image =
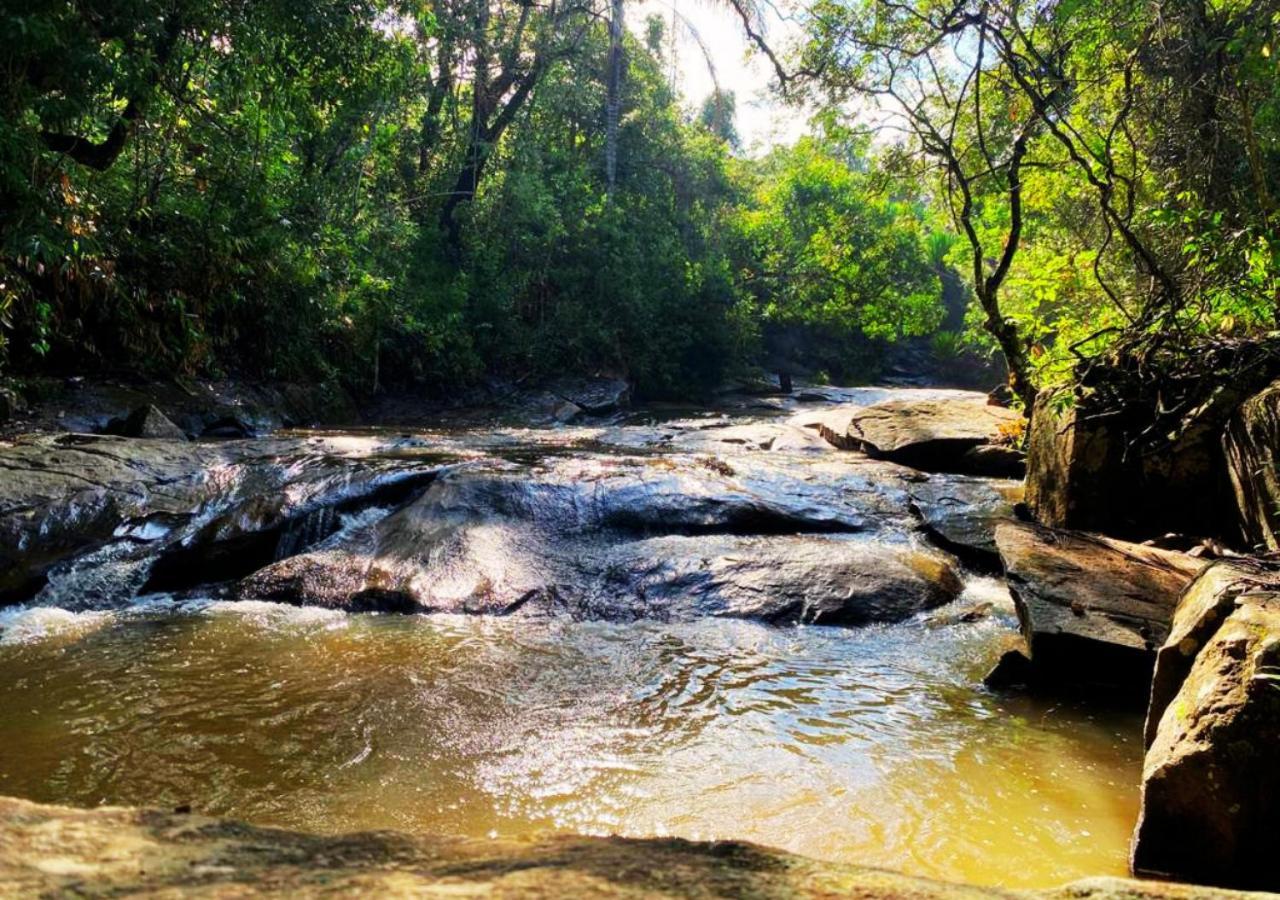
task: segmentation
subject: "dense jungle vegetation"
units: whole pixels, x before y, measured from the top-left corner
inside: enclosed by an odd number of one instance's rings
[[[671,83],[666,18],[625,29],[622,1],[570,0],[6,0],[0,135],[0,372],[111,370],[340,379],[361,393],[411,383],[445,389],[493,373],[521,377],[568,371],[625,373],[649,396],[699,390],[753,366],[782,368],[801,358],[809,371],[844,378],[870,375],[884,346],[930,335],[935,357],[999,352],[1021,400],[1067,378],[1078,361],[1107,353],[1196,355],[1202,345],[1275,330],[1280,302],[1280,53],[1275,0],[910,0],[813,0],[793,12],[801,36],[775,43],[751,0],[728,0],[723,13],[774,71],[777,96],[813,113],[809,136],[754,158],[737,146],[732,92],[686,100]]]

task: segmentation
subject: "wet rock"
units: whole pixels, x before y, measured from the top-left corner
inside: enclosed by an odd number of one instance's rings
[[[94,569],[123,568],[115,602],[124,600],[147,578],[144,562],[185,541],[218,543],[238,534],[251,533],[253,523],[286,531],[314,506],[337,503],[364,484],[375,494],[394,472],[432,470],[439,462],[398,461],[359,463],[383,446],[378,438],[335,438],[331,445],[322,441],[274,440],[205,444],[99,435],[60,435],[25,439],[0,449],[0,603],[25,602],[42,590],[41,601],[83,609],[112,590],[112,579]],[[59,585],[49,585],[49,575],[58,575]],[[60,596],[44,596],[56,587]]]
[[[1216,566],[1185,596],[1172,634],[1159,663],[1187,673],[1161,712],[1154,694],[1150,715],[1157,720],[1144,763],[1141,811],[1132,846],[1132,868],[1137,873],[1242,888],[1270,890],[1280,889],[1280,874],[1274,859],[1280,835],[1280,767],[1276,760],[1280,742],[1280,591],[1237,592],[1242,582]],[[1245,582],[1258,573],[1244,573]]]
[[[982,571],[999,571],[1000,561],[995,539],[996,524],[1013,517],[1015,504],[1021,501],[1023,487],[1017,482],[961,476],[934,475],[910,487],[911,509],[935,543]]]
[[[559,835],[531,841],[442,837],[385,831],[325,836],[267,828],[180,811],[110,807],[82,810],[0,798],[0,893],[9,896],[176,896],[245,897],[422,896],[610,898],[745,897],[810,899],[853,896],[865,900],[1004,900],[1035,897],[1086,900],[1247,900],[1235,892],[1155,882],[1095,878],[1050,891],[1016,893],[1000,889],[964,886],[902,875],[885,870],[827,863],[747,843]]]
[[[965,457],[974,448],[999,441],[1001,426],[1012,427],[1023,418],[1016,412],[987,404],[980,395],[969,399],[920,399],[888,401],[865,408],[852,416],[846,433],[849,441],[872,457],[886,459],[926,471],[971,472],[970,466],[987,464],[983,456]],[[1001,465],[1007,464],[1007,454],[994,454]]]
[[[381,508],[394,508],[435,479],[437,468],[395,464],[390,465],[329,461],[297,474],[284,489],[252,494],[194,530],[183,533],[165,547],[154,551],[155,558],[141,592],[172,591],[242,578],[278,560],[300,554],[340,531],[344,517],[360,513],[377,514]]]
[[[420,499],[372,527],[355,532],[335,546],[279,562],[244,580],[236,592],[241,597],[345,608],[385,608],[476,613],[563,612],[576,617],[624,620],[639,618],[681,619],[705,615],[750,617],[776,621],[852,622],[893,619],[953,599],[961,587],[947,558],[907,543],[838,537],[866,527],[856,492],[839,493],[820,483],[766,479],[757,471],[734,472],[688,459],[589,461],[568,459],[532,471],[518,467],[458,469],[442,476]]]
[[[1082,533],[1054,530],[1026,523],[1004,522],[996,527],[996,542],[1030,654],[1041,684],[1069,688],[1110,688],[1146,697],[1156,650],[1168,635],[1175,605],[1182,591],[1205,563],[1183,554]]]
[[[1260,393],[1247,400],[1229,422],[1223,441],[1228,470],[1240,516],[1243,534],[1249,543],[1273,550],[1280,549],[1280,382],[1276,382]]]
[[[611,547],[593,560],[592,573],[600,582],[578,612],[588,618],[626,619],[633,618],[688,619],[704,616],[759,619],[767,622],[854,625],[896,621],[955,600],[963,587],[949,560],[938,554],[913,546],[846,537],[805,535],[766,539],[735,536],[696,537],[673,536],[621,543]]]
[[[127,437],[170,440],[187,440],[187,434],[169,419],[162,411],[152,404],[136,408],[125,420],[114,420],[108,425],[107,432]]]
[[[65,435],[23,441],[0,452],[0,602],[22,601],[42,585],[45,573],[55,564],[108,539],[122,522],[160,513],[187,514],[218,489],[208,477],[213,458],[207,450],[181,441],[141,441],[109,436]]]

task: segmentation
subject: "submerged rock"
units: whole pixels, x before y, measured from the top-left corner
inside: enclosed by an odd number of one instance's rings
[[[1229,423],[1223,441],[1229,474],[1240,514],[1242,531],[1249,542],[1273,550],[1280,549],[1280,381],[1245,402]]]
[[[1280,836],[1280,590],[1236,592],[1241,585],[1219,569],[1187,593],[1161,663],[1182,670],[1188,657],[1193,660],[1176,692],[1161,709],[1154,694],[1150,715],[1155,724],[1143,771],[1142,808],[1132,843],[1132,867],[1136,873],[1251,889],[1280,889],[1280,873],[1274,855]],[[1280,588],[1280,578],[1272,576],[1273,585]]]
[[[874,458],[886,459],[926,471],[970,472],[976,474],[1003,474],[1009,470],[1012,452],[991,454],[973,453],[977,447],[998,443],[1001,427],[1012,428],[1023,419],[1019,413],[1000,407],[990,406],[980,397],[969,399],[894,400],[873,405],[857,412],[851,417],[846,434],[849,442]]]
[[[1050,529],[1026,523],[1006,522],[997,525],[996,541],[1038,682],[1047,686],[1078,688],[1114,688],[1146,696],[1156,649],[1166,640],[1179,594],[1206,563],[1185,554],[1128,543],[1094,535]]]
[[[955,598],[961,586],[948,558],[900,539],[878,540],[851,536],[867,525],[854,493],[845,494],[799,480],[773,483],[694,461],[589,461],[558,460],[533,471],[519,467],[458,469],[442,476],[417,502],[331,546],[274,564],[240,583],[238,596],[341,608],[484,613],[565,612],[575,617],[623,620],[639,618],[681,619],[707,615],[749,617],[768,620],[848,623],[899,619]]]
[[[426,897],[431,896],[621,898],[812,898],[855,897],[867,900],[994,900],[1032,897],[1089,900],[1245,900],[1246,894],[1200,887],[1109,878],[1084,881],[1047,891],[1021,892],[946,883],[877,869],[823,862],[757,845],[729,841],[701,842],[670,838],[585,837],[564,835],[528,840],[439,837],[385,831],[325,836],[262,827],[190,813],[115,807],[80,810],[0,798],[0,894],[18,896],[153,896]]]

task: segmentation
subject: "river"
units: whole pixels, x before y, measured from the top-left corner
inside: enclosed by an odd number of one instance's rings
[[[980,678],[1017,636],[1007,596],[997,579],[967,572],[956,610],[990,602],[989,615],[947,617],[947,608],[860,627],[755,622],[736,618],[607,621],[552,615],[373,614],[226,599],[220,590],[145,594],[89,604],[37,602],[0,611],[0,793],[53,803],[182,806],[265,824],[325,832],[389,828],[428,833],[515,837],[549,831],[750,840],[829,860],[889,867],[913,874],[1010,887],[1055,885],[1082,876],[1125,873],[1142,755],[1139,715],[988,692]],[[658,444],[688,453],[688,436],[775,423],[795,409],[720,415],[683,430],[660,417],[643,417],[588,433],[559,429],[431,437],[431,452],[476,453],[499,444],[506,459],[537,466],[545,453],[606,456]],[[745,470],[751,442],[735,439],[723,448],[730,463]],[[386,455],[399,459],[427,452],[417,443]],[[324,439],[360,443],[365,433]]]

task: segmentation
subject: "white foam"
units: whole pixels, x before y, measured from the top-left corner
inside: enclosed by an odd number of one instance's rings
[[[0,611],[0,645],[10,645],[30,643],[56,637],[78,637],[106,626],[116,618],[115,612],[87,611],[75,612],[57,607],[41,606],[17,606]]]

